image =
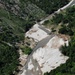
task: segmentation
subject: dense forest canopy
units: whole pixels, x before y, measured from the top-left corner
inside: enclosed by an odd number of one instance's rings
[[[35,4],[43,10],[46,11],[47,14],[50,14],[62,7],[67,4],[68,4],[69,0],[30,0],[31,2]]]
[[[18,52],[17,52],[15,47],[11,47],[6,44],[5,44],[0,41],[0,75],[11,75],[13,72],[14,71],[16,70],[19,62],[18,59],[19,55]]]
[[[74,26],[75,22],[75,6],[72,7],[68,8],[67,7],[66,11],[64,11],[58,14],[54,14],[56,15],[52,17],[54,18],[51,19],[51,21],[54,25],[58,25],[57,26],[61,23],[61,28],[59,29],[59,33],[71,35],[73,35],[75,31],[75,24]]]
[[[50,72],[51,73],[46,73],[43,75],[75,75],[75,34],[74,37],[73,36],[70,42],[69,41],[69,46],[65,46],[67,45],[61,47],[60,51],[65,55],[70,57],[69,58],[65,64],[63,64]]]

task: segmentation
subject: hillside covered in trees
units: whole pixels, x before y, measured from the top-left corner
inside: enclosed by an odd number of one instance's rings
[[[16,47],[16,43],[20,43],[20,42],[24,41],[25,38],[24,37],[25,32],[29,30],[35,23],[35,21],[44,19],[44,17],[45,17],[57,10],[59,8],[65,5],[70,1],[66,0],[62,0],[64,1],[58,0],[59,1],[55,0],[41,0],[41,1],[39,0],[39,2],[36,0],[0,0],[0,75],[11,75],[15,73],[15,70],[17,70],[17,66],[19,65],[19,59],[18,61],[19,55],[18,51],[19,47]]]
[[[70,0],[30,0],[31,2],[35,4],[40,8],[45,11],[46,11],[47,15],[48,14],[54,13],[53,12],[58,10],[60,8],[67,4],[69,1]]]

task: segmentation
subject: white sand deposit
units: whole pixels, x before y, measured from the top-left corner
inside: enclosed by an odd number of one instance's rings
[[[30,62],[28,64],[28,69],[31,70],[34,68],[34,64],[33,66],[32,61],[31,59]]]
[[[37,50],[37,51],[33,53],[33,58],[37,60],[40,66],[43,73],[48,72],[49,72],[59,66],[61,65],[59,64],[65,63],[68,58],[68,57],[63,55],[59,50],[59,48],[60,46],[66,44],[64,43],[68,43],[69,42],[62,40],[64,39],[57,37],[59,36],[56,36],[54,37],[48,42],[46,46],[42,48],[42,47],[38,49]]]
[[[38,24],[36,24],[27,32],[25,37],[33,38],[35,41],[36,42],[37,42],[48,36],[48,34],[44,31],[41,29],[40,29]]]

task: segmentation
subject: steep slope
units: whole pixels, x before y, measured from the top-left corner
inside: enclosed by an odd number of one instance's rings
[[[19,65],[19,61],[18,60],[19,54],[17,50],[20,48],[16,46],[16,44],[21,42],[24,41],[25,37],[24,39],[24,33],[27,31],[34,25],[35,21],[37,21],[41,20],[48,15],[45,10],[42,10],[42,8],[38,6],[36,6],[38,5],[30,1],[26,0],[0,0],[0,75],[11,75],[16,73],[15,70],[17,70],[18,72],[17,66]]]
[[[19,2],[18,0],[14,1],[15,0],[6,0],[8,1],[4,0],[0,0],[0,75],[9,75],[17,73],[15,71],[15,70],[18,71],[17,65],[18,66],[19,66],[19,62],[18,57],[19,59],[19,54],[17,50],[20,48],[16,46],[16,43],[19,43],[20,41],[24,41],[25,37],[24,39],[24,33],[31,28],[35,21],[36,20],[39,18],[37,17],[42,18],[45,16],[45,12],[39,8],[35,5],[27,1],[27,2],[23,4],[23,2]],[[36,10],[38,13],[35,13]],[[25,4],[26,9],[24,7]],[[29,6],[26,7],[26,5],[27,5]],[[34,14],[36,15],[33,15]]]

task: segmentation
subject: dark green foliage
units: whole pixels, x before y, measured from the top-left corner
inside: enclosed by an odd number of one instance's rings
[[[29,18],[30,19],[26,20],[25,25],[25,31],[27,31],[33,26],[35,22],[31,21],[33,20]]]
[[[19,63],[18,58],[19,57],[18,52],[17,52],[15,47],[11,47],[6,44],[0,42],[0,75],[11,75],[13,72],[14,71],[17,69],[18,63]]]
[[[4,2],[6,6],[8,11],[12,12],[17,15],[23,19],[25,19],[29,16],[31,16],[31,18],[35,19],[33,20],[40,19],[46,16],[45,12],[37,6],[29,1],[30,0],[18,0],[14,1],[16,0],[12,0],[6,1],[5,0],[2,2]],[[13,8],[14,11],[12,11],[12,6]],[[2,1],[3,0],[1,0],[1,1]],[[8,5],[9,5],[9,6],[8,7]],[[15,5],[16,5],[16,6],[15,7]]]
[[[23,48],[22,47],[22,51],[26,54],[30,55],[32,51],[33,50],[29,47],[27,46]]]
[[[58,24],[62,21],[63,17],[63,16],[60,12],[59,14],[55,14],[55,16],[52,16],[54,17],[50,20],[54,23],[52,24]]]
[[[1,8],[0,6],[0,75],[12,75],[15,70],[16,70],[19,63],[18,59],[19,55],[16,48],[15,49],[16,43],[17,42],[19,42],[24,40],[24,36],[25,32],[29,30],[37,19],[38,20],[44,19],[42,18],[48,15],[46,13],[50,14],[57,10],[59,8],[63,6],[68,3],[68,0],[39,0],[39,2],[38,2],[34,0],[28,0],[30,1],[26,0],[0,0],[0,3],[2,3],[1,7],[2,6]],[[24,53],[29,55],[32,51],[32,49],[28,47],[24,47],[26,48],[23,48]],[[74,70],[74,69],[75,68],[71,69]]]
[[[61,26],[63,27],[59,29],[59,33],[63,34],[67,34],[71,36],[74,34],[74,33],[71,28],[65,26]]]
[[[43,23],[49,23],[49,20],[47,20]]]
[[[44,23],[44,25],[48,24],[49,22],[49,20],[46,20]]]
[[[60,14],[55,14],[55,15],[51,20],[52,23],[56,25],[59,25],[57,24],[61,23],[64,25],[60,25],[63,26],[59,29],[59,33],[63,34],[67,34],[71,36],[74,34],[75,28],[74,29],[75,25],[74,26],[75,22],[75,11],[74,13],[75,9],[75,6],[73,6],[71,7],[67,9],[66,8],[66,12],[58,13]]]
[[[17,41],[19,43],[20,41],[24,41],[25,37],[24,35],[26,31],[27,32],[32,26],[33,25],[34,25],[35,20],[36,20],[45,16],[45,15],[44,11],[43,11],[36,6],[31,3],[30,4],[27,0],[25,3],[25,0],[19,0],[22,2],[18,2],[18,0],[0,0],[0,4],[2,3],[2,7],[0,6],[0,75],[12,75],[15,70],[16,70],[19,63],[18,61],[19,53],[18,53],[16,48],[13,46],[16,46]],[[27,51],[26,50],[24,51],[26,54],[30,54],[32,50],[30,48],[26,47]],[[35,14],[35,11],[39,10],[38,11],[40,12],[37,14],[37,12]],[[24,5],[28,4],[27,5],[27,6]],[[39,14],[40,13],[42,14],[39,15]],[[12,9],[13,7],[13,11]],[[32,11],[33,9],[34,11]],[[29,11],[26,11],[27,10]]]
[[[50,14],[53,13],[53,12],[67,4],[69,1],[70,0],[30,0],[31,2],[35,4],[43,10],[47,12],[46,13]]]
[[[17,48],[15,48],[16,44],[16,42],[19,42],[24,40],[25,39],[24,35],[26,31],[33,25],[33,23],[32,19],[28,18],[29,19],[25,20],[14,14],[4,9],[0,8],[0,75],[12,75],[15,70],[17,70],[17,67],[19,63],[18,59],[19,57],[19,53],[17,52]],[[28,26],[28,29],[26,30],[25,30],[27,26]]]

